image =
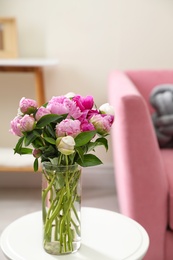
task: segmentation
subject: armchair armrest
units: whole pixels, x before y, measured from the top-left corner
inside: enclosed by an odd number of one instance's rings
[[[110,75],[109,86],[109,100],[111,105],[114,106],[115,112],[115,122],[112,131],[112,135],[113,155],[115,166],[116,183],[120,205],[121,212],[126,215],[134,219],[143,225],[149,233],[151,239],[151,243],[154,243],[156,247],[163,246],[163,234],[166,228],[167,218],[167,186],[166,177],[164,173],[164,168],[149,111],[146,102],[139,92],[137,88],[124,72],[119,71],[115,71]],[[158,233],[158,240],[156,241],[152,240],[152,235],[157,236],[156,233]]]

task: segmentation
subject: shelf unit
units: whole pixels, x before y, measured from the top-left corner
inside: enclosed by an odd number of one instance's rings
[[[44,67],[57,66],[59,62],[55,59],[41,58],[19,58],[21,59],[15,58],[17,59],[0,59],[0,72],[6,73],[11,72],[16,73],[20,72],[25,73],[32,73],[34,74],[35,86],[35,96],[39,107],[45,103],[45,97],[44,82],[43,71]],[[9,162],[15,158],[15,160],[22,160],[22,157],[18,159],[19,158],[16,159],[15,155],[8,154],[8,152],[5,147],[4,150],[7,154],[7,162],[6,164],[2,163],[0,159],[0,172],[33,172],[33,165],[26,161],[26,165],[21,164],[21,167],[18,162],[18,164],[13,166],[14,165],[9,165]],[[3,153],[3,147],[0,152]],[[0,153],[0,158],[1,158],[2,153],[1,155]]]

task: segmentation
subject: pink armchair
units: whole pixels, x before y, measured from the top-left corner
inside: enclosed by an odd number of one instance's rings
[[[144,259],[147,260],[173,260],[173,149],[160,149],[158,143],[154,128],[152,123],[151,114],[154,110],[149,102],[149,98],[152,88],[159,84],[164,84],[166,83],[173,84],[173,70],[144,70],[139,71],[113,71],[110,76],[109,85],[109,103],[115,107],[115,122],[112,131],[112,136],[113,156],[115,165],[115,178],[121,214],[122,213],[134,219],[140,223],[148,232],[150,239],[150,244],[149,249]]]

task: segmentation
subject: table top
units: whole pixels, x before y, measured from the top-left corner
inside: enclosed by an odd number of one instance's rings
[[[133,220],[118,213],[107,210],[92,208],[82,207],[81,217],[82,229],[82,238],[81,247],[77,253],[61,256],[56,256],[47,254],[42,247],[42,220],[41,211],[35,212],[24,216],[11,223],[3,232],[0,239],[1,247],[4,253],[9,259],[16,260],[53,260],[57,259],[68,260],[79,260],[77,259],[85,260],[89,259],[90,260],[124,260],[122,259],[133,260],[142,259],[147,251],[149,244],[149,238],[147,233],[143,227]]]
[[[9,67],[7,66],[13,67],[11,66],[18,67],[41,67],[50,66],[54,66],[60,63],[59,62],[57,59],[43,58],[15,58],[13,59],[0,59],[0,67]]]

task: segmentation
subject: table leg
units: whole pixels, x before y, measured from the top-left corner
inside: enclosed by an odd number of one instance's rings
[[[36,99],[38,103],[38,106],[40,106],[44,104],[45,102],[45,93],[44,88],[43,73],[41,68],[39,67],[40,68],[35,68],[35,79],[36,95]]]

